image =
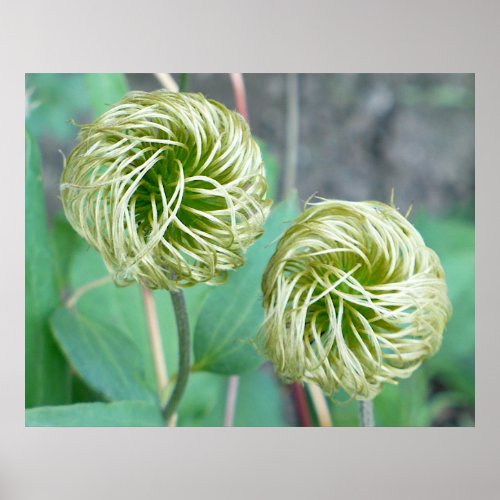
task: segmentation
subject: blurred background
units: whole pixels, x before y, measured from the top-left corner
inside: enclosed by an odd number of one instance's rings
[[[422,209],[438,214],[451,214],[459,211],[473,221],[474,205],[474,74],[299,74],[298,79],[299,122],[297,187],[302,200],[314,195],[353,200],[377,199],[388,201],[393,187],[398,205],[405,209],[413,202],[415,210]],[[51,213],[58,209],[58,183],[62,165],[61,149],[67,156],[74,144],[76,131],[70,120],[82,123],[91,121],[91,113],[83,75],[40,74],[27,76],[29,125],[40,141],[43,159],[47,202]],[[263,140],[280,165],[285,165],[286,154],[287,82],[284,74],[246,74],[245,78],[249,118],[254,134]],[[186,90],[205,94],[234,109],[234,100],[230,82],[227,74],[190,74]],[[130,89],[151,91],[162,87],[153,74],[128,74],[127,78]]]
[[[402,425],[469,426],[474,424],[474,74],[460,74],[244,74],[249,118],[253,133],[260,139],[266,152],[266,166],[278,172],[277,199],[284,190],[285,165],[297,163],[296,186],[302,203],[312,195],[351,200],[375,199],[388,202],[394,188],[396,206],[404,213],[412,206],[410,218],[421,232],[428,245],[437,251],[445,267],[454,314],[445,334],[442,350],[399,387],[387,387],[375,403],[378,425]],[[45,201],[50,223],[60,211],[59,180],[63,163],[62,153],[67,156],[76,142],[77,128],[73,122],[84,123],[92,120],[91,99],[84,74],[31,74],[26,76],[26,124],[41,149]],[[186,81],[186,91],[201,92],[233,109],[235,105],[231,84],[227,74],[188,74]],[[357,406],[351,403],[331,406],[335,425],[357,425]],[[154,90],[162,86],[153,74],[127,74],[126,79],[131,90]],[[294,426],[293,415],[285,415],[285,423]],[[290,413],[290,405],[283,404],[283,412]],[[172,74],[178,82],[182,75]]]

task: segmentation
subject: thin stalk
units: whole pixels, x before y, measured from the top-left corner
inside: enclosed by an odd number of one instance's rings
[[[176,320],[178,339],[179,365],[174,388],[165,406],[163,408],[163,398],[166,392],[167,385],[160,391],[160,402],[162,406],[162,412],[167,426],[175,426],[177,419],[176,410],[178,406],[186,388],[190,371],[190,334],[188,317],[183,291],[179,289],[170,291],[170,295]],[[179,92],[179,87],[173,77],[168,73],[155,73],[156,78],[166,89],[172,92]],[[181,90],[184,90],[187,83],[187,74],[182,74],[181,79]],[[166,371],[166,363],[164,362],[165,369]],[[163,357],[163,349],[161,351]]]
[[[306,394],[303,386],[296,382],[291,384],[291,388],[296,408],[300,426],[305,427],[312,427],[312,421],[307,402]]]
[[[286,74],[286,107],[287,111],[286,122],[286,155],[284,176],[283,185],[283,198],[286,198],[289,193],[295,188],[296,184],[298,157],[299,131],[299,87],[297,74]]]
[[[300,117],[299,94],[299,84],[298,75],[294,73],[286,74],[286,154],[282,193],[282,199],[285,199],[296,186],[297,173],[299,149],[299,127]],[[308,384],[312,404],[318,417],[319,422],[321,426],[331,426],[332,423],[327,403],[324,395],[319,388],[312,384]],[[305,392],[302,386],[297,385],[293,392],[297,408],[303,413],[309,410],[305,396]],[[311,422],[310,415],[299,417],[301,420]]]
[[[80,298],[87,292],[91,290],[112,282],[112,278],[109,275],[102,278],[94,280],[84,285],[76,290],[71,297],[68,298],[65,303],[66,307],[70,308],[74,307]]]
[[[226,403],[224,417],[224,427],[230,427],[234,425],[234,418],[236,410],[236,404],[238,395],[239,383],[239,376],[233,374],[229,379],[226,395]],[[231,73],[229,74],[233,91],[236,109],[244,119],[248,121],[248,115],[245,86],[243,76],[241,73]]]
[[[155,76],[160,83],[168,90],[172,92],[178,92],[179,88],[177,84],[173,78],[169,73],[155,73]]]
[[[373,406],[373,400],[368,400],[366,401],[360,401],[359,404],[360,426],[365,427],[373,427],[375,426]]]
[[[330,427],[333,425],[331,417],[329,408],[324,395],[321,389],[315,384],[309,383],[307,385],[311,398],[313,405],[315,409],[318,420],[319,425],[322,427]]]
[[[286,122],[286,141],[285,146],[286,162],[282,180],[281,200],[285,199],[291,191],[295,188],[298,151],[298,143],[299,139],[298,134],[299,110],[298,99],[298,78],[296,74],[288,74],[286,77],[286,107],[287,111]],[[304,387],[298,383],[293,383],[291,386],[292,397],[294,401],[300,425],[305,427],[312,426],[312,420]]]
[[[247,122],[248,120],[248,112],[247,105],[246,94],[243,76],[241,73],[230,73],[230,77],[235,101],[235,105],[236,109],[240,115],[244,117]]]
[[[167,365],[163,349],[159,323],[156,307],[152,291],[146,287],[141,286],[141,290],[147,323],[151,350],[156,379],[158,395],[161,403],[164,394],[168,385],[168,376]]]
[[[166,423],[171,423],[171,418],[175,413],[186,388],[190,372],[190,334],[188,316],[183,292],[179,289],[170,291],[170,295],[176,319],[177,329],[179,344],[178,348],[179,352],[179,365],[174,389],[167,403],[162,412]]]
[[[230,427],[234,425],[234,421],[236,406],[239,384],[239,376],[233,375],[229,377],[227,390],[225,411],[224,416],[224,427]]]

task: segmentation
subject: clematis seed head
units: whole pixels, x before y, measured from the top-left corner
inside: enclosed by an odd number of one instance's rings
[[[354,399],[371,399],[377,395],[385,382],[396,383],[398,379],[407,377],[440,348],[443,331],[452,313],[443,269],[435,252],[426,246],[420,234],[395,208],[379,202],[356,202],[323,200],[308,207],[292,224],[280,240],[263,276],[262,287],[265,312],[265,320],[260,334],[265,354],[274,363],[277,373],[285,380],[317,383],[329,396],[341,387]]]
[[[200,282],[215,284],[223,282],[228,270],[243,265],[245,249],[261,234],[270,203],[266,198],[267,185],[260,150],[250,132],[247,122],[238,114],[200,94],[156,92],[132,92],[92,123],[81,128],[78,144],[66,161],[61,180],[61,197],[67,218],[78,233],[100,252],[117,285],[122,286],[138,282],[150,288],[171,289],[190,286]]]

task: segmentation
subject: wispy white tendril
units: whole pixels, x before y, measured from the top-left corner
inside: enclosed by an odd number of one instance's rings
[[[377,202],[353,202],[324,200],[312,205],[303,212],[285,233],[267,267],[262,284],[266,314],[261,336],[265,352],[275,365],[277,371],[285,380],[315,382],[329,395],[341,387],[354,399],[370,399],[377,395],[385,382],[396,383],[398,378],[408,377],[427,358],[436,352],[441,344],[442,334],[451,312],[443,270],[435,252],[427,247],[417,230],[393,207]]]
[[[259,147],[252,137],[247,123],[240,115],[200,94],[157,92],[132,92],[93,123],[82,127],[79,143],[66,162],[61,181],[61,196],[68,220],[87,241],[100,252],[117,285],[124,286],[136,281],[150,288],[170,289],[190,286],[199,282],[217,284],[224,280],[227,271],[244,264],[243,252],[260,234],[271,203],[266,200],[267,185]]]

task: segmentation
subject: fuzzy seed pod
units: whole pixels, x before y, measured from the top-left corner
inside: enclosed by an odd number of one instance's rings
[[[137,281],[150,288],[170,289],[190,286],[200,282],[217,284],[223,281],[228,270],[242,265],[244,251],[260,234],[271,203],[266,200],[267,185],[260,149],[252,137],[247,123],[240,115],[229,110],[221,104],[198,94],[158,92],[132,92],[93,123],[82,127],[78,144],[67,160],[61,179],[61,196],[67,218],[78,233],[100,252],[117,285],[124,286]]]
[[[444,327],[452,314],[442,267],[436,253],[427,247],[417,230],[394,208],[379,202],[324,201],[310,206],[294,222],[280,240],[264,274],[262,285],[266,315],[261,334],[264,352],[274,364],[279,375],[287,381],[304,381],[317,383],[328,396],[341,387],[354,399],[371,399],[379,393],[384,382],[397,383],[397,379],[407,377],[440,347]]]

